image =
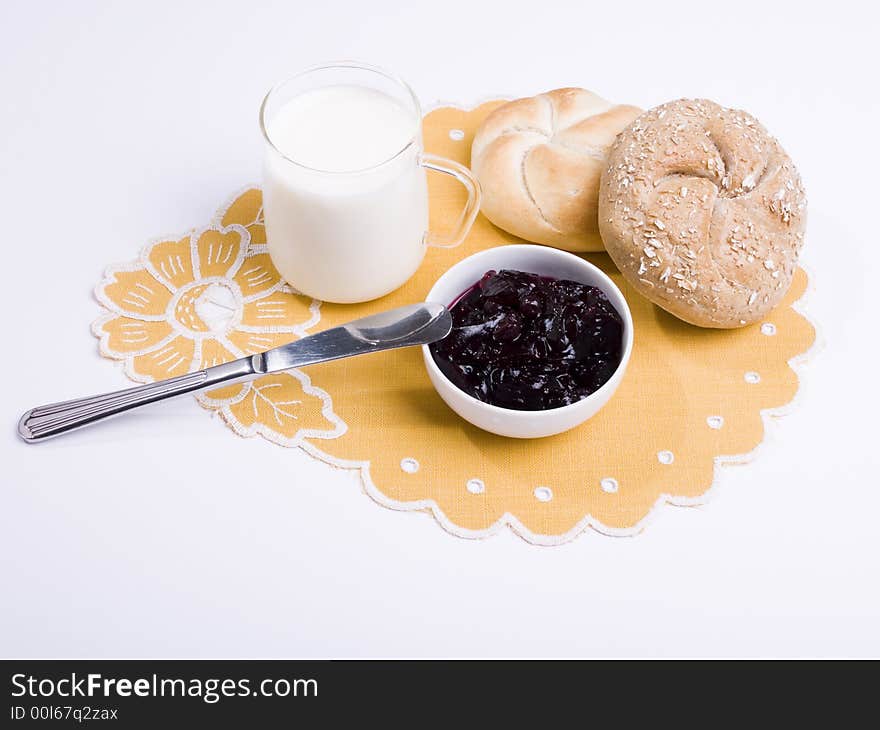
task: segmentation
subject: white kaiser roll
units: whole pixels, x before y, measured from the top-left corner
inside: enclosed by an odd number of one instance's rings
[[[523,239],[572,251],[604,251],[598,225],[598,203],[600,180],[609,150],[619,133],[642,112],[638,107],[613,104],[585,89],[565,88],[510,102],[494,110],[478,129],[472,145],[471,168],[481,185],[483,193],[481,211],[496,226]]]

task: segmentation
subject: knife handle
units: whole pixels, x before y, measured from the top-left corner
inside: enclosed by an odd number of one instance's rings
[[[219,385],[248,380],[262,373],[262,355],[255,355],[199,371],[144,385],[95,396],[77,399],[36,407],[26,412],[19,421],[18,433],[26,442],[34,442],[60,435],[107,418],[159,401]]]

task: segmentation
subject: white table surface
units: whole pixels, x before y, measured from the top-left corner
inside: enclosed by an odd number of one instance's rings
[[[712,3],[434,2],[186,2],[98,3],[4,3],[0,9],[3,112],[0,116],[3,340],[0,452],[0,656],[336,657],[352,656],[880,655],[880,444],[878,440],[878,192],[877,13],[862,2],[829,4]],[[100,358],[88,325],[99,310],[90,293],[107,263],[130,260],[148,239],[203,224],[229,195],[260,176],[257,107],[267,86],[291,70],[338,57],[355,57],[394,69],[409,79],[426,105],[437,100],[476,101],[498,93],[525,95],[564,85],[583,85],[613,99],[648,106],[681,96],[704,96],[752,111],[778,136],[799,165],[809,194],[811,216],[804,259],[815,280],[807,308],[825,343],[804,371],[800,408],[782,420],[754,464],[724,470],[711,503],[698,509],[668,508],[637,538],[610,538],[590,532],[559,548],[534,548],[508,532],[479,542],[452,538],[425,515],[384,510],[361,492],[355,478],[260,439],[240,440],[188,398],[34,448],[18,442],[14,430],[19,413],[37,403],[123,387],[127,382],[118,367]]]

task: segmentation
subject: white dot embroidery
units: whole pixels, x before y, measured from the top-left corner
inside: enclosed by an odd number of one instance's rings
[[[412,474],[416,473],[419,469],[419,463],[415,458],[408,457],[401,460],[400,465],[401,469],[408,474]]]
[[[707,418],[707,425],[711,428],[716,430],[721,429],[724,423],[724,420],[722,416],[711,416]]]
[[[464,137],[464,131],[460,129],[451,129],[449,132],[449,136],[451,140],[456,141],[461,141]]]
[[[773,323],[767,322],[762,324],[760,329],[761,333],[767,336],[772,336],[776,334],[776,327]]]
[[[672,464],[674,461],[674,456],[673,452],[666,450],[657,452],[657,458],[660,463],[666,465]]]
[[[482,494],[485,490],[485,485],[483,481],[479,479],[473,478],[466,483],[466,487],[469,492],[473,494]]]
[[[619,485],[616,479],[610,477],[606,477],[600,480],[600,485],[603,491],[607,493],[615,493],[619,490]]]
[[[758,372],[750,371],[744,374],[744,379],[746,383],[752,384],[756,384],[760,382],[761,378]]]
[[[534,496],[541,502],[549,502],[553,497],[552,490],[548,487],[544,486],[540,486],[534,489]]]

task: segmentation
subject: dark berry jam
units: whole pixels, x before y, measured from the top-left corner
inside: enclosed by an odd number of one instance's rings
[[[610,379],[619,364],[622,350],[623,323],[619,314],[600,289],[569,280],[553,279],[521,271],[503,270],[488,272],[450,306],[454,327],[446,338],[430,346],[435,362],[448,379],[463,391],[484,402],[504,408],[531,411],[551,409],[575,403],[594,392]]]

